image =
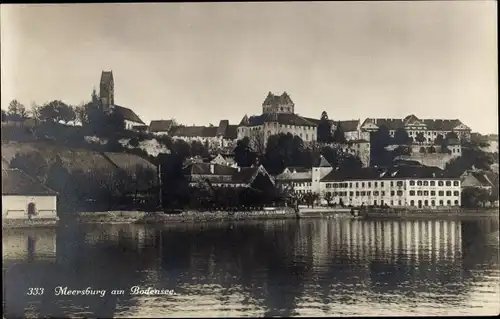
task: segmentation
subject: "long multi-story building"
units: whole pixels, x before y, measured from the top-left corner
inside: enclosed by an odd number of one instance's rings
[[[269,137],[270,136],[282,133],[289,133],[295,136],[299,136],[304,142],[311,142],[317,140],[317,124],[310,121],[302,117],[295,113],[295,106],[289,95],[285,92],[279,96],[269,92],[268,95],[262,105],[262,114],[249,117],[245,114],[238,127],[238,140],[248,136],[252,147],[258,151],[263,151]]]
[[[457,206],[461,206],[461,183],[459,177],[448,176],[444,171],[436,167],[428,167],[416,165],[402,165],[386,168],[366,167],[354,172],[340,171],[332,167],[322,155],[311,170],[299,173],[297,169],[287,169],[276,178],[281,187],[289,187],[298,194],[302,194],[310,192],[318,194],[322,198],[321,202],[326,203],[327,192],[331,203],[357,206],[366,205],[387,205],[395,207],[434,208]]]
[[[413,114],[401,119],[375,118],[367,118],[360,127],[360,138],[369,140],[371,132],[377,131],[381,126],[385,126],[389,130],[389,134],[393,137],[397,129],[404,129],[412,140],[416,141],[417,134],[422,133],[425,139],[425,142],[431,143],[435,141],[438,135],[445,137],[448,133],[453,132],[456,134],[459,139],[463,139],[470,140],[471,134],[471,129],[467,126],[457,119],[419,119]]]

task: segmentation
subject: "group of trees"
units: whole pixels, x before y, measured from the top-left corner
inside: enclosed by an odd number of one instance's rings
[[[462,206],[468,208],[472,208],[485,207],[487,202],[493,205],[494,202],[498,201],[498,192],[496,193],[483,188],[473,187],[469,187],[464,189],[461,193],[461,200]]]
[[[320,122],[318,123],[317,132],[317,138],[318,142],[323,143],[339,143],[343,144],[347,142],[346,140],[345,133],[339,122],[336,125],[336,127],[333,133],[332,132],[333,121],[329,120],[327,112],[323,111],[320,118]]]
[[[321,155],[325,157],[333,167],[337,167],[344,170],[355,170],[362,167],[362,163],[360,159],[350,154],[343,153],[340,149],[329,145],[321,145],[317,144],[305,145],[301,138],[290,133],[286,134],[280,133],[280,134],[269,136],[264,154],[257,154],[252,151],[249,145],[249,139],[245,138],[239,141],[234,151],[235,160],[239,166],[250,166],[257,163],[262,164],[270,174],[279,174],[287,167],[292,166],[311,167],[316,159]]]

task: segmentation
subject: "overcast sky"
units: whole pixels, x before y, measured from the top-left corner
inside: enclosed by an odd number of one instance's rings
[[[421,118],[457,118],[481,134],[498,132],[497,55],[497,30],[496,1],[394,2],[352,2],[201,3],[18,5],[1,5],[1,101],[3,110],[14,97],[29,108],[31,102],[43,103],[57,98],[72,105],[89,100],[92,89],[98,87],[101,70],[112,70],[115,78],[115,103],[133,109],[148,125],[150,120],[175,118],[183,124],[216,125],[220,119],[228,119],[235,125],[246,114],[259,114],[267,92],[281,93],[287,90],[295,104],[296,114],[318,118],[324,109],[332,119],[344,120],[371,117],[400,118],[412,113]]]

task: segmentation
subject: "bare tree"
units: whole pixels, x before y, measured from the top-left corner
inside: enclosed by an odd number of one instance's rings
[[[27,118],[29,114],[30,113],[26,110],[25,106],[15,99],[9,103],[8,110],[8,114],[12,116],[17,116],[21,118]]]

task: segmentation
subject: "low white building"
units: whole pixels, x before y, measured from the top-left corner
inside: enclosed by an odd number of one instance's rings
[[[23,220],[34,219],[57,219],[57,192],[50,189],[28,175],[17,169],[2,169],[2,220],[19,219]]]
[[[310,193],[312,190],[312,169],[308,169],[303,167],[287,167],[283,172],[276,177],[277,184],[283,189],[290,189],[295,191],[296,193],[301,194]]]
[[[190,143],[197,141],[205,145],[207,145],[210,150],[231,148],[236,146],[237,138],[237,125],[230,125],[228,120],[221,120],[218,126],[179,126],[171,128],[171,137],[174,139],[180,139]]]

